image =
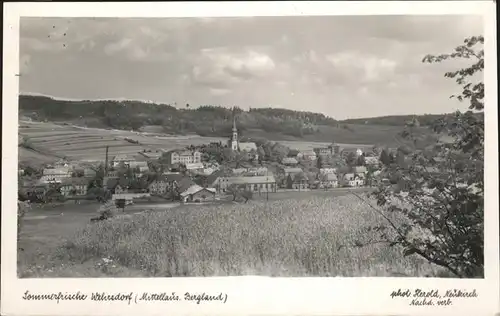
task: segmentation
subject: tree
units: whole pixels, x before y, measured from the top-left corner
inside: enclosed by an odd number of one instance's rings
[[[316,162],[317,162],[317,168],[320,169],[322,168],[324,163],[324,159],[323,156],[319,155]]]
[[[437,120],[431,127],[435,133],[450,135],[453,140],[447,143],[437,142],[433,147],[430,155],[420,149],[410,153],[411,164],[401,167],[392,163],[383,170],[392,175],[397,174],[399,179],[397,186],[381,187],[375,192],[379,208],[372,207],[386,220],[387,225],[367,228],[379,232],[381,238],[391,245],[402,247],[404,256],[415,254],[431,262],[448,270],[456,276],[470,278],[484,276],[484,117],[470,111],[463,113],[457,112]],[[462,91],[460,95],[454,97],[461,101],[468,100],[470,110],[481,111],[484,107],[484,86],[482,81],[473,84],[474,75],[482,72],[484,65],[484,51],[474,49],[485,42],[482,36],[467,38],[453,53],[436,56],[426,56],[423,61],[431,63],[460,58],[474,61],[472,65],[454,72],[445,73],[445,77],[454,78],[461,87]],[[404,136],[410,139],[419,138],[406,130]],[[394,216],[398,216],[401,220],[395,221]]]
[[[391,162],[390,159],[387,149],[384,148],[381,152],[380,155],[380,160],[382,164],[386,166],[390,165]]]
[[[357,158],[355,153],[351,152],[350,151],[346,157],[346,164],[349,166],[354,166],[356,162]]]
[[[17,215],[18,213],[17,220],[17,239],[19,243],[19,241],[21,232],[23,221],[25,214],[29,211],[30,207],[30,204],[27,202],[19,201],[18,199],[17,206]]]
[[[363,155],[361,155],[357,157],[356,162],[356,166],[364,166],[366,165],[365,160],[365,156]]]

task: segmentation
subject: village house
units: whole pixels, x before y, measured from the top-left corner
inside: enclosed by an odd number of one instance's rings
[[[298,164],[298,162],[296,158],[290,157],[286,157],[284,158],[283,158],[281,162],[283,165],[294,166]]]
[[[43,174],[40,180],[41,182],[46,183],[55,182],[60,183],[63,179],[72,177],[72,171],[70,168],[64,167],[60,167],[62,168],[47,168],[43,170]]]
[[[325,173],[327,174],[323,174],[320,178],[320,188],[324,189],[329,188],[334,188],[338,187],[338,179],[336,175],[337,174],[331,173]]]
[[[118,194],[127,193],[129,188],[129,180],[123,177],[119,177],[121,178],[112,178],[108,179],[106,185],[106,189],[112,193],[113,194]]]
[[[173,191],[178,185],[178,184],[184,177],[183,175],[177,173],[173,174],[167,174],[156,176],[149,180],[148,189],[151,194],[159,195],[163,195],[168,192]]]
[[[375,167],[379,165],[380,163],[380,161],[378,157],[371,156],[367,156],[366,158],[365,156],[365,163],[366,165],[375,166]]]
[[[46,183],[33,183],[29,184],[25,184],[22,188],[27,197],[33,197],[40,200],[43,200],[47,192],[49,187]]]
[[[135,157],[124,154],[120,154],[113,157],[112,162],[112,166],[114,167],[118,167],[122,162],[125,166],[129,166],[131,162],[135,161]]]
[[[325,174],[332,174],[336,173],[336,168],[321,168],[320,167],[319,172],[320,175]]]
[[[317,157],[316,153],[312,150],[305,150],[307,151],[302,151],[297,154],[297,159],[300,160],[313,161],[317,159]]]
[[[63,180],[61,184],[60,191],[63,196],[83,196],[87,194],[88,180],[84,178],[68,178]]]
[[[317,156],[324,156],[322,157],[329,156],[333,156],[334,154],[332,145],[327,147],[317,147],[313,149]]]
[[[341,184],[344,186],[352,187],[356,187],[363,186],[365,183],[365,175],[362,173],[357,173],[359,174],[353,173],[345,173],[341,179]]]
[[[24,176],[24,169],[20,168],[18,170],[18,175],[22,176],[23,174]]]
[[[205,188],[195,184],[191,186],[180,194],[181,200],[181,201],[185,203],[188,202],[202,202],[213,201],[215,200],[215,196],[216,190],[213,188]]]
[[[247,168],[247,170],[245,174],[248,176],[263,176],[269,173],[269,172],[267,167],[256,167],[254,168]]]
[[[257,176],[225,177],[220,177],[215,180],[212,184],[213,188],[214,186],[218,192],[226,192],[227,188],[232,185],[236,185],[245,187],[245,189],[256,192],[276,192],[277,188],[276,181],[273,175],[267,176]]]
[[[289,174],[286,179],[286,187],[289,189],[301,190],[308,189],[309,187],[309,179],[307,175],[303,173],[297,173],[295,174]]]
[[[168,164],[172,165],[177,164],[184,164],[201,163],[201,154],[199,151],[179,150],[173,150],[165,153],[166,159]]]

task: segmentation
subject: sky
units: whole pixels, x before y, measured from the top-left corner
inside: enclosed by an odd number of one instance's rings
[[[133,99],[175,104],[179,107],[204,105],[237,106],[241,108],[275,107],[322,113],[337,119],[409,114],[442,113],[467,109],[466,105],[449,98],[452,94],[460,92],[456,83],[444,77],[444,72],[460,68],[465,64],[453,61],[440,64],[425,64],[421,61],[426,54],[449,53],[467,37],[484,34],[481,16],[373,16],[348,16],[200,18],[21,18],[20,31],[20,93],[40,94],[69,99]]]

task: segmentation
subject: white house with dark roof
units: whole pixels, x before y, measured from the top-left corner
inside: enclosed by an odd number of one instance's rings
[[[170,150],[172,151],[168,151],[165,155],[166,155],[167,163],[172,165],[177,164],[186,164],[201,163],[201,152],[197,151],[198,150],[193,151],[187,150]]]

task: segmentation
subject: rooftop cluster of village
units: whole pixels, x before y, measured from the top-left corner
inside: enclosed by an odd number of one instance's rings
[[[243,142],[239,139],[235,121],[232,136],[226,144],[219,142],[173,150],[144,150],[134,155],[117,155],[108,159],[106,147],[106,158],[104,162],[89,163],[61,161],[38,170],[29,167],[19,168],[19,198],[41,203],[54,200],[79,199],[115,200],[120,199],[131,200],[144,198],[157,197],[172,201],[193,202],[203,202],[215,200],[220,197],[240,192],[261,193],[273,193],[285,190],[293,191],[324,190],[340,187],[353,187],[372,186],[378,181],[384,180],[379,171],[382,159],[395,159],[393,153],[386,150],[379,151],[373,146],[343,148],[337,144],[302,151],[290,149],[278,143],[266,141],[252,142]]]

